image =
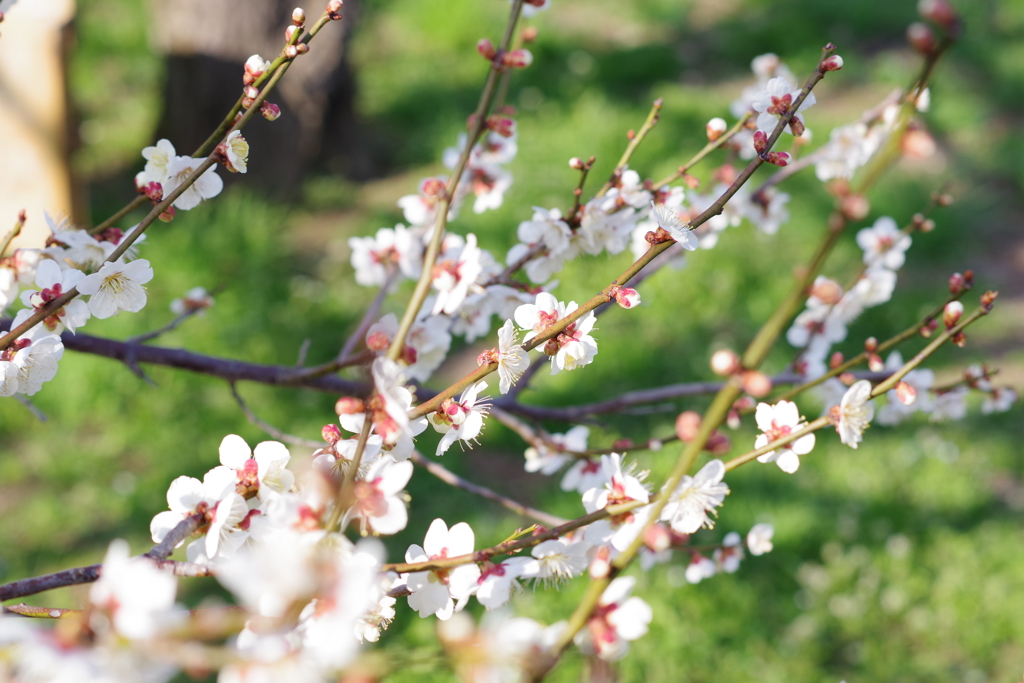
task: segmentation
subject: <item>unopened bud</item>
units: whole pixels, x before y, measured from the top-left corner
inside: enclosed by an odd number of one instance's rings
[[[435,196],[439,197],[444,195],[446,191],[446,187],[444,182],[437,178],[427,178],[421,185],[421,193],[426,196]]]
[[[598,549],[594,556],[589,568],[589,574],[591,578],[595,580],[605,578],[609,575],[611,567],[610,562],[610,551],[608,546],[601,545]]]
[[[815,281],[810,291],[810,296],[815,298],[825,304],[833,305],[839,302],[843,295],[842,287],[837,282],[825,277],[819,276]]]
[[[919,22],[914,22],[907,27],[906,37],[908,42],[914,50],[924,55],[930,55],[934,52],[936,45],[934,35],[930,27],[923,23]]]
[[[969,269],[963,273],[964,280],[964,284],[965,288],[969,290],[973,287],[973,283],[974,275],[973,270]]]
[[[698,189],[700,186],[700,180],[696,177],[692,175],[688,174],[684,174],[682,178],[683,183],[690,189]]]
[[[876,353],[872,352],[868,352],[866,356],[869,369],[873,372],[881,372],[884,368],[884,363],[881,357]]]
[[[861,194],[850,194],[842,198],[840,205],[840,209],[844,216],[851,220],[860,220],[866,217],[870,211],[870,204],[867,198]]]
[[[731,184],[735,181],[738,176],[738,171],[732,164],[726,163],[720,166],[713,171],[713,178],[720,183]]]
[[[295,47],[298,54],[304,54],[308,53],[310,49],[307,43],[298,43]]]
[[[659,523],[647,528],[644,534],[644,542],[647,547],[654,552],[660,552],[666,550],[671,547],[672,542],[672,538],[668,528],[664,525]]]
[[[965,280],[963,275],[959,273],[953,273],[949,279],[949,285],[950,293],[954,295],[960,294],[965,289]]]
[[[576,170],[584,170],[585,166],[583,161],[577,157],[572,157],[569,161],[569,165],[571,169]]]
[[[137,173],[134,179],[134,184],[136,189],[139,194],[145,194],[146,188],[150,181],[148,174],[144,171]]]
[[[715,431],[709,438],[705,446],[705,450],[714,455],[723,455],[727,453],[731,450],[731,441],[727,435]]]
[[[336,402],[335,407],[335,411],[337,415],[356,414],[365,412],[366,408],[363,400],[356,397],[341,397]]]
[[[967,338],[965,333],[962,331],[960,331],[951,336],[951,340],[953,344],[960,348],[965,347]]]
[[[823,71],[838,71],[843,67],[844,63],[843,58],[838,55],[832,55],[823,61],[821,66]]]
[[[771,379],[764,373],[756,370],[751,370],[742,374],[742,384],[744,391],[757,398],[761,398],[767,395],[771,391],[772,387]]]
[[[806,131],[806,128],[802,120],[799,116],[793,115],[790,120],[789,127],[795,137],[802,137]]]
[[[634,449],[635,445],[632,439],[626,438],[621,438],[616,440],[612,443],[611,448],[615,451],[626,451]]]
[[[509,138],[514,135],[515,127],[515,120],[505,116],[493,115],[488,118],[486,122],[486,127],[503,137]]]
[[[767,153],[763,157],[766,162],[780,167],[784,167],[788,165],[790,160],[790,155],[786,152],[776,152],[772,151]]]
[[[926,159],[932,157],[937,151],[937,144],[931,134],[922,129],[914,129],[906,132],[903,137],[900,144],[901,150],[903,154],[911,158],[918,159]]]
[[[297,26],[301,26],[305,23],[306,17],[304,9],[300,8],[294,8],[292,15],[292,19],[293,23]]]
[[[478,42],[476,47],[478,52],[485,58],[492,61],[497,55],[497,51],[492,41],[486,38],[482,38]]]
[[[757,130],[753,136],[753,142],[755,150],[758,154],[763,153],[767,148],[768,136],[763,131]]]
[[[263,117],[269,121],[273,121],[277,119],[281,116],[281,110],[277,105],[267,101],[264,101],[261,106],[260,111]]]
[[[289,59],[294,59],[298,54],[298,48],[294,45],[287,45],[284,50],[285,57]],[[296,28],[295,26],[290,28]]]
[[[506,66],[514,68],[525,68],[531,65],[533,60],[532,52],[526,49],[518,49],[504,53],[501,58],[502,63]]]
[[[624,309],[630,309],[640,304],[641,299],[637,290],[630,288],[621,288],[614,295],[617,303]]]
[[[242,100],[242,108],[247,110],[252,106],[254,102],[254,98],[245,96]]]
[[[981,304],[984,309],[986,313],[992,309],[994,302],[998,296],[998,292],[990,290],[981,296]]]
[[[735,407],[727,412],[726,425],[733,430],[739,429],[742,424],[741,415]]]
[[[727,131],[728,127],[727,122],[722,118],[716,117],[707,122],[706,127],[707,136],[709,141],[716,141]]]
[[[938,206],[945,207],[949,206],[953,204],[955,200],[952,194],[944,192],[940,193],[933,194],[933,199]]]
[[[343,0],[330,0],[326,8],[326,12],[331,20],[338,20],[342,18],[340,13],[343,6]]]
[[[163,189],[161,184],[157,182],[149,182],[143,189],[144,193],[149,200],[154,203],[160,203],[163,199]]]
[[[550,357],[556,356],[560,348],[560,344],[558,343],[556,339],[549,339],[544,346],[543,352]]]
[[[955,28],[959,22],[959,15],[948,0],[919,0],[917,8],[918,12],[921,17],[935,22],[948,30]]]
[[[868,337],[865,341],[864,347],[866,352],[871,353],[876,352],[878,348],[878,342],[877,338],[873,337]]]
[[[675,434],[682,442],[689,442],[696,438],[699,431],[702,420],[701,415],[693,410],[680,413],[677,417],[675,423]]]
[[[742,369],[741,360],[734,350],[726,349],[722,349],[715,352],[712,356],[710,362],[711,369],[720,376],[727,377],[733,375]]]
[[[258,96],[260,92],[258,88],[252,85],[248,85],[243,89],[243,93],[246,98],[254,99]]]
[[[895,388],[896,395],[901,404],[907,406],[911,405],[915,402],[917,395],[916,389],[905,381],[900,381]]]
[[[834,369],[840,366],[844,363],[844,356],[841,352],[837,351],[832,354],[829,364],[830,369]]]
[[[960,319],[964,311],[964,305],[959,301],[953,301],[948,303],[945,307],[943,315],[943,321],[947,330],[953,328]]]
[[[531,26],[523,30],[520,35],[523,43],[532,43],[537,39],[538,35],[538,28]]]
[[[176,213],[174,205],[167,207],[167,209],[160,213],[158,217],[160,221],[167,223],[171,222],[174,218]]]
[[[333,445],[342,439],[342,434],[338,425],[332,424],[328,424],[323,426],[321,434],[324,441]]]
[[[938,327],[938,321],[934,319],[930,319],[920,328],[919,332],[921,336],[927,339],[931,337],[934,332]]]

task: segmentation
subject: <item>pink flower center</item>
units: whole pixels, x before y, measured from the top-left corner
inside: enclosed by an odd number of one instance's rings
[[[789,93],[781,97],[772,96],[771,99],[772,104],[766,109],[767,113],[779,115],[784,115],[788,112],[792,102],[792,97]]]
[[[773,419],[770,429],[764,433],[769,437],[769,443],[787,436],[792,433],[792,427],[788,425],[779,425],[777,421]]]

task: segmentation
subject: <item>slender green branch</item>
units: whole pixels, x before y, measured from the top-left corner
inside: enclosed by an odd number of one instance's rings
[[[615,167],[609,179],[594,196],[603,197],[610,189],[618,184],[633,154],[659,120],[663,102],[662,98],[658,98],[654,102],[648,116],[638,132],[631,137],[630,141]]]
[[[712,152],[722,147],[738,133],[745,128],[752,115],[748,112],[727,131],[714,141],[710,141],[688,161],[671,174],[653,184],[654,189],[660,188],[682,177],[698,163]]]
[[[19,236],[26,221],[26,216],[23,209],[19,214],[16,222],[12,229],[0,240],[0,257],[3,257],[13,240]]]
[[[337,526],[345,509],[353,502],[351,492],[353,488],[373,423],[369,411],[365,416],[362,429],[359,435],[356,449],[352,459],[349,464],[339,485],[331,514],[325,527],[329,531],[333,531]]]

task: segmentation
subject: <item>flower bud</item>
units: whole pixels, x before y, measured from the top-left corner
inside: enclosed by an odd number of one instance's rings
[[[287,45],[284,50],[285,57],[289,59],[294,59],[298,54],[298,48],[294,45]],[[297,28],[295,27],[289,27],[292,28]]]
[[[304,10],[301,8],[294,8],[292,15],[292,19],[293,23],[297,26],[301,26],[305,23],[306,17]]]
[[[476,47],[478,52],[485,58],[492,61],[497,55],[497,51],[492,41],[486,38],[482,38],[478,42]]]
[[[936,44],[933,32],[926,24],[920,22],[916,22],[909,25],[906,32],[906,38],[911,47],[918,52],[924,55],[930,55],[935,51]]]
[[[364,413],[366,409],[364,401],[356,397],[340,397],[335,404],[335,412],[339,415]]]
[[[305,54],[309,52],[309,48],[308,44],[304,43],[298,43],[295,47],[298,54]]]
[[[742,379],[742,384],[744,391],[757,398],[761,398],[767,395],[772,390],[772,384],[770,379],[765,373],[754,370],[743,372]]]
[[[926,159],[932,157],[937,151],[937,145],[934,139],[927,131],[920,129],[915,129],[906,131],[900,143],[901,150],[905,156],[915,159]]]
[[[690,189],[697,190],[700,186],[700,180],[695,176],[688,174],[684,174],[682,178],[683,183]]]
[[[981,304],[984,309],[986,313],[990,311],[994,304],[994,302],[998,296],[998,292],[996,291],[988,290],[981,298]]]
[[[626,451],[634,449],[635,445],[632,439],[626,438],[621,438],[613,441],[611,448],[615,451]]]
[[[680,413],[677,417],[675,423],[675,434],[682,442],[690,442],[697,436],[702,420],[701,415],[695,411],[690,410]]]
[[[725,120],[719,117],[715,117],[706,123],[706,132],[709,141],[713,142],[720,138],[727,130],[728,126]]]
[[[960,319],[964,311],[964,305],[959,301],[952,301],[947,304],[944,310],[943,321],[947,330],[953,328]]]
[[[640,295],[635,289],[629,288],[620,288],[615,294],[616,301],[623,309],[630,309],[640,304]]]
[[[506,116],[492,115],[486,120],[486,127],[503,137],[509,138],[514,135],[515,127],[515,120]]]
[[[521,32],[521,36],[522,42],[527,44],[534,42],[537,38],[538,34],[538,30],[535,26],[530,26],[525,29]]]
[[[788,165],[790,160],[790,155],[786,152],[776,152],[772,151],[765,154],[763,158],[766,162],[780,167],[784,167]]]
[[[250,97],[243,97],[242,102],[242,108],[248,110],[252,106],[254,102],[254,98]]]
[[[4,13],[2,12],[0,12],[0,23],[2,23],[4,19]]]
[[[878,342],[877,338],[873,337],[868,337],[865,341],[864,347],[866,352],[871,353],[876,352],[878,348]]]
[[[731,441],[727,435],[715,431],[709,438],[705,446],[705,450],[714,455],[723,455],[727,453],[731,450]]]
[[[905,381],[900,381],[895,388],[896,395],[901,404],[907,406],[911,405],[915,402],[917,394],[916,389]]]
[[[952,205],[955,200],[952,194],[945,192],[933,194],[933,199],[938,206],[945,207]]]
[[[869,352],[866,355],[869,369],[873,372],[881,372],[884,368],[884,363],[881,357],[877,353]]]
[[[269,121],[273,121],[279,118],[281,114],[281,110],[277,105],[265,100],[261,105],[260,112],[264,118]]]
[[[919,0],[917,8],[919,14],[922,18],[930,20],[942,26],[948,30],[954,29],[959,23],[959,15],[948,0]]]
[[[840,209],[843,215],[852,220],[861,220],[867,216],[870,211],[870,203],[864,195],[858,194],[850,194],[842,198],[840,205]]]
[[[246,98],[254,99],[258,96],[260,92],[258,88],[252,85],[248,85],[243,89],[243,93]]]
[[[931,337],[934,332],[938,327],[938,321],[934,319],[930,319],[920,328],[919,332],[921,336],[927,339]]]
[[[149,200],[155,204],[161,202],[163,199],[163,189],[161,184],[157,182],[150,182],[143,188],[143,192]]]
[[[654,552],[660,552],[666,550],[671,547],[672,543],[671,535],[668,529],[664,524],[658,523],[648,528],[644,533],[644,542],[647,547]]]
[[[821,67],[823,71],[839,71],[843,66],[844,62],[842,57],[838,55],[832,55],[823,61]]]
[[[334,424],[328,424],[323,426],[321,434],[324,441],[333,445],[342,439],[342,434],[338,425]]]
[[[965,347],[967,338],[965,333],[962,331],[960,331],[952,335],[951,340],[953,344],[960,348]]]
[[[373,351],[377,352],[385,350],[391,345],[391,338],[385,333],[381,331],[377,331],[367,336],[366,341],[367,348]]]
[[[949,279],[950,294],[956,295],[964,291],[965,285],[965,280],[963,275],[959,273],[953,273]]]
[[[809,293],[811,297],[818,299],[824,304],[833,305],[839,302],[843,295],[842,287],[836,282],[820,275],[815,281]]]
[[[343,0],[330,0],[326,8],[326,12],[331,20],[338,20],[342,18],[340,13],[343,6]]]
[[[498,350],[493,348],[481,352],[477,358],[477,365],[480,366],[489,365],[498,363],[499,355]]]
[[[712,356],[710,362],[711,369],[719,376],[728,377],[740,371],[742,367],[740,358],[732,349],[722,349],[715,352]]]
[[[841,352],[837,351],[832,354],[829,364],[830,369],[834,369],[838,367],[844,363],[844,356]]]
[[[174,218],[176,213],[174,205],[167,207],[167,209],[160,213],[158,217],[160,221],[167,223],[171,222]]]
[[[571,169],[581,171],[585,168],[584,162],[577,157],[572,157],[569,161],[569,165]]]
[[[963,273],[964,280],[964,284],[965,288],[969,290],[973,287],[973,281],[974,277],[973,270],[969,269]]]
[[[753,142],[755,150],[758,154],[763,153],[767,148],[768,136],[763,131],[757,130],[753,136]]]
[[[440,197],[444,195],[446,191],[445,183],[441,179],[435,178],[428,178],[423,181],[420,190],[423,195]]]
[[[610,561],[610,551],[608,546],[599,546],[589,567],[589,574],[592,579],[601,579],[608,576],[611,568]]]
[[[517,49],[502,54],[501,60],[504,65],[514,68],[525,68],[531,65],[533,59],[532,54],[529,50],[523,49]]]

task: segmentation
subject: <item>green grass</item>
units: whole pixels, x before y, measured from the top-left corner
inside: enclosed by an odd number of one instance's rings
[[[915,421],[896,429],[872,428],[856,452],[826,433],[795,476],[755,463],[728,476],[731,491],[715,529],[698,534],[701,543],[765,520],[776,526],[775,551],[746,561],[739,572],[690,587],[679,580],[685,556],[640,577],[636,592],[654,605],[655,622],[620,667],[623,681],[997,681],[1018,677],[1024,651],[1018,607],[1024,600],[1024,547],[1020,545],[1024,471],[1019,446],[1021,412],[982,418],[975,407],[967,421],[946,426]],[[502,208],[478,217],[465,210],[452,229],[475,234],[500,259],[533,205],[569,207],[575,176],[565,163],[570,156],[597,156],[591,189],[606,176],[656,96],[666,100],[661,122],[633,159],[644,176],[662,177],[703,145],[703,122],[722,113],[748,77],[748,60],[766,50],[780,53],[797,74],[807,73],[824,41],[837,42],[848,66],[827,79],[807,120],[818,141],[911,77],[917,61],[901,41],[913,4],[734,1],[723,14],[710,2],[555,0],[555,9],[539,17],[534,66],[516,75],[509,101],[519,106],[520,155],[512,167],[516,180]],[[57,376],[34,400],[51,420],[41,425],[14,401],[0,402],[0,581],[100,559],[108,539],[126,536],[138,550],[174,476],[201,474],[214,465],[221,437],[238,432],[252,444],[265,438],[237,409],[223,380],[149,367],[154,389],[114,362],[68,353]],[[258,362],[290,364],[307,338],[311,364],[332,357],[374,292],[354,285],[344,239],[401,220],[396,208],[366,187],[319,178],[307,188],[313,201],[281,206],[239,189],[152,230],[143,252],[156,270],[145,312],[89,325],[87,333],[123,338],[156,328],[171,318],[166,305],[193,285],[225,286],[213,309],[158,342]],[[941,145],[943,164],[902,164],[871,193],[872,213],[906,221],[946,179],[962,201],[938,215],[935,233],[916,236],[892,304],[865,313],[840,349],[852,355],[866,336],[887,337],[941,299],[950,272],[973,267],[979,287],[1004,290],[995,314],[972,328],[967,349],[943,349],[932,365],[950,377],[970,362],[994,358],[1011,381],[1021,377],[1019,229],[1021,137],[1007,135],[1017,121],[1022,68],[1013,34],[1024,18],[1018,3],[963,3],[969,33],[938,71],[927,121]],[[832,203],[819,182],[800,175],[787,184],[793,219],[772,239],[746,225],[726,232],[716,250],[695,253],[683,271],[665,270],[643,284],[640,310],[613,310],[599,320],[600,353],[592,367],[552,378],[541,372],[523,400],[539,404],[573,404],[661,383],[709,379],[708,358],[715,347],[743,348],[790,286],[789,272],[811,253]],[[365,4],[353,47],[360,85],[359,111],[389,142],[388,155],[405,175],[390,184],[394,197],[413,191],[419,177],[435,171],[475,103],[487,66],[472,49],[478,37],[499,33],[505,2],[390,0]],[[140,2],[109,0],[81,6],[72,90],[89,116],[126,118],[115,139],[85,145],[80,163],[88,169],[133,169],[156,113],[159,66],[137,31],[145,23]],[[489,424],[479,449],[448,452],[443,463],[470,478],[569,518],[583,512],[577,497],[558,492],[557,481],[522,472],[522,442],[496,424]],[[498,542],[522,522],[493,505],[444,486],[420,470],[409,485],[412,501],[410,528],[388,543],[393,558],[422,536],[433,517],[472,523],[480,545]],[[332,416],[333,396],[241,384],[245,399],[264,420],[311,439]],[[676,409],[703,409],[708,399],[694,398],[661,413],[608,417],[593,429],[591,445],[670,434]],[[561,274],[561,299],[589,298],[627,265],[629,256],[582,258]],[[437,653],[432,620],[421,620],[400,601],[399,616],[378,647],[398,659],[409,647]],[[567,617],[585,587],[579,580],[558,593],[528,592],[512,600],[516,612],[550,622]],[[439,660],[428,657],[394,674],[394,680],[443,681],[452,676]],[[860,254],[849,235],[825,269],[842,282],[857,268]],[[634,455],[658,482],[669,471],[678,447]],[[214,587],[208,581],[182,581],[183,600],[192,605]],[[577,680],[584,663],[572,653],[551,680]],[[37,597],[37,604],[75,605],[80,590]],[[783,342],[765,366],[781,370],[793,353]],[[755,437],[749,425],[730,436],[745,451]],[[408,288],[386,305],[400,311]],[[808,398],[799,403],[809,417],[818,410]],[[705,182],[713,164],[695,171]],[[455,376],[444,368],[433,384]]]

